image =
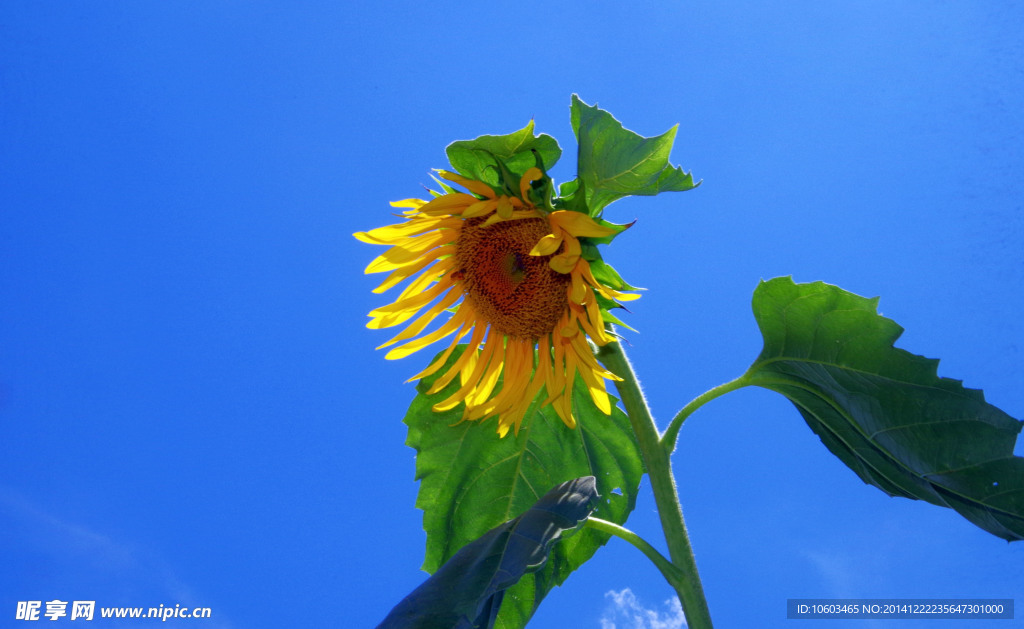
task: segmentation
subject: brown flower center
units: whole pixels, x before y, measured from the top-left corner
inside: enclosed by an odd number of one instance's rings
[[[498,331],[512,337],[536,339],[552,332],[567,307],[567,290],[571,276],[553,271],[548,264],[550,256],[530,256],[529,252],[542,237],[550,233],[548,222],[545,218],[528,218],[503,221],[482,228],[483,219],[469,219],[463,226],[457,241],[456,256],[467,299],[481,316]]]

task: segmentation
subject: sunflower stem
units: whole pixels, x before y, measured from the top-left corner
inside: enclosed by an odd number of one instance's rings
[[[713,388],[695,398],[680,410],[671,421],[669,425],[660,438],[662,445],[670,455],[675,449],[679,431],[684,421],[694,412],[706,403],[730,392],[750,385],[749,377],[747,373],[731,381]]]
[[[597,357],[608,369],[622,379],[616,386],[638,442],[645,467],[650,478],[657,508],[673,565],[680,571],[682,578],[676,582],[669,580],[670,585],[677,591],[689,629],[711,629],[712,622],[686,528],[671,467],[669,450],[662,446],[661,437],[642,392],[636,375],[620,343],[613,340],[597,350]]]

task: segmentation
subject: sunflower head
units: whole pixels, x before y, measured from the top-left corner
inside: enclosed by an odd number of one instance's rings
[[[391,247],[367,266],[366,273],[389,272],[378,292],[409,281],[395,302],[371,312],[370,328],[392,327],[412,320],[400,333],[380,347],[393,346],[386,358],[401,358],[445,337],[452,337],[446,350],[413,380],[431,375],[447,362],[455,347],[468,337],[468,346],[435,382],[429,393],[436,393],[458,377],[461,385],[455,393],[433,406],[438,412],[465,403],[463,418],[473,420],[497,417],[499,435],[518,427],[531,403],[543,391],[541,404],[552,404],[567,427],[576,425],[571,403],[572,386],[577,374],[582,377],[597,408],[609,414],[610,406],[604,381],[617,378],[597,363],[588,340],[601,346],[611,340],[605,329],[603,312],[617,300],[635,299],[636,295],[619,292],[597,281],[582,249],[587,239],[612,237],[622,229],[575,211],[544,208],[536,192],[551,188],[551,181],[539,167],[530,167],[519,178],[512,194],[502,172],[501,187],[444,170],[437,172],[445,182],[431,200],[408,199],[391,204],[404,210],[401,223],[355,234],[362,241]],[[431,331],[426,330],[439,316],[445,319]]]
[[[584,382],[594,406],[605,414],[612,412],[604,381],[619,379],[597,362],[592,346],[611,342],[606,323],[619,321],[609,312],[622,302],[640,297],[601,257],[596,246],[606,243],[627,228],[601,219],[600,210],[614,199],[630,194],[653,194],[661,190],[693,188],[692,179],[668,168],[662,138],[654,145],[629,146],[639,136],[607,122],[611,116],[574,99],[573,121],[581,144],[578,178],[560,188],[560,197],[553,198],[554,184],[545,171],[562,152],[552,137],[533,135],[533,124],[508,136],[486,136],[448,146],[448,157],[457,172],[437,170],[439,188],[429,200],[412,198],[391,203],[402,211],[399,223],[354,234],[360,241],[389,247],[366,267],[366,273],[388,273],[375,292],[382,292],[406,283],[394,303],[370,311],[370,329],[405,325],[404,329],[380,347],[390,347],[387,359],[403,358],[435,342],[449,338],[447,348],[411,381],[433,375],[447,365],[434,381],[427,394],[436,394],[457,380],[456,391],[432,406],[437,412],[463,405],[463,420],[497,419],[497,431],[502,436],[518,428],[531,404],[551,405],[569,428],[577,426],[571,396],[577,376]],[[592,129],[610,129],[608,137],[592,138],[593,146],[584,152],[582,142]],[[614,153],[602,158],[601,147],[610,147],[629,156],[626,162]],[[461,342],[466,348],[448,364]],[[607,117],[594,118],[593,110]]]

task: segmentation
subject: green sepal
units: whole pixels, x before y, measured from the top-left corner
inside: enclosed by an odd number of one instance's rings
[[[574,179],[559,185],[559,196],[563,202],[573,197],[573,196],[577,191],[579,187],[579,179]]]
[[[554,138],[545,134],[533,135],[534,122],[532,119],[523,129],[506,135],[484,135],[472,140],[455,141],[446,148],[446,154],[454,170],[465,177],[486,183],[497,191],[508,189],[518,196],[519,180],[526,171],[540,162],[545,172],[557,162],[561,155],[561,149]]]
[[[628,308],[622,304],[616,301],[606,297],[595,291],[595,297],[598,305],[601,311],[610,313],[612,310],[621,309],[629,312]],[[610,321],[614,323],[617,321]]]
[[[592,217],[595,222],[604,227],[615,230],[615,233],[608,236],[600,237],[579,237],[580,243],[586,242],[594,244],[609,244],[619,235],[634,225],[636,221],[632,221],[629,223],[621,224],[613,223],[602,218],[598,217]]]
[[[618,318],[608,310],[602,308],[601,313],[602,321],[606,323],[610,323],[616,326],[620,326],[629,330],[635,333],[639,333],[636,329],[625,323]],[[621,335],[617,334],[614,330],[610,330],[609,333],[614,334],[616,337],[623,338]],[[622,305],[616,304],[616,307],[625,309]]]
[[[594,216],[588,209],[584,196],[580,191],[580,182],[578,178],[559,185],[559,196],[554,201],[554,209],[575,211]]]
[[[653,137],[644,137],[626,129],[608,112],[584,103],[574,93],[571,108],[571,123],[578,142],[577,182],[575,186],[563,185],[563,195],[567,195],[566,203],[579,204],[581,194],[590,216],[598,216],[606,205],[622,197],[633,195],[655,195],[661,192],[690,190],[700,184],[694,182],[691,174],[668,163],[678,124],[663,134]]]
[[[581,257],[588,262],[595,280],[607,287],[619,291],[641,291],[646,289],[634,286],[625,281],[613,266],[604,261],[599,249],[592,239],[580,238],[581,246]],[[601,299],[608,303],[613,304],[617,307],[621,307],[617,303],[598,294],[599,304]]]
[[[600,258],[591,261],[590,267],[595,279],[612,289],[619,291],[634,291],[643,289],[634,286],[625,281],[613,267]]]
[[[447,182],[432,174],[431,173],[431,177],[437,185],[441,188],[443,192],[441,193],[431,190],[430,191],[435,197],[440,196],[443,194],[453,194],[459,192],[453,188]]]
[[[554,210],[552,200],[554,189],[554,184],[551,178],[547,175],[547,171],[542,157],[536,149],[531,151],[535,159],[535,167],[539,169],[542,173],[542,178],[531,181],[527,194],[528,198],[524,199],[535,207],[542,208],[549,212]],[[519,194],[519,189],[514,192]]]

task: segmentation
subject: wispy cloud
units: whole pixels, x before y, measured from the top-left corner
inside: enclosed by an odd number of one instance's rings
[[[821,589],[820,595],[837,598],[849,598],[856,589],[857,577],[849,556],[830,550],[819,551],[806,549],[801,552],[818,572]]]
[[[0,484],[0,527],[14,532],[17,543],[56,565],[73,568],[89,575],[90,581],[103,581],[120,588],[129,596],[156,593],[159,598],[155,602],[148,599],[130,603],[142,607],[149,607],[159,603],[174,602],[189,607],[211,606],[179,579],[160,556],[135,543],[117,540],[72,521],[65,520],[46,511],[20,494]],[[231,622],[222,617],[203,622],[211,629],[231,629]],[[96,583],[90,582],[88,590],[95,591]],[[97,618],[97,627],[106,626],[103,621]],[[41,592],[39,596],[51,596],[49,592]],[[139,627],[154,626],[143,622]],[[97,601],[97,606],[103,606],[103,601]]]
[[[662,611],[644,606],[628,587],[620,591],[610,591],[605,594],[608,604],[600,620],[601,629],[681,629],[686,626],[683,612],[678,599],[672,598],[663,602]]]

